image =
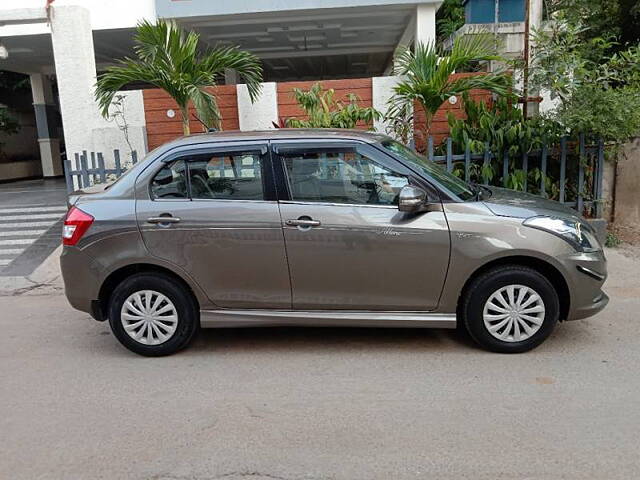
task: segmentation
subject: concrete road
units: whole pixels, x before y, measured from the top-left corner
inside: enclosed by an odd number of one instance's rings
[[[63,178],[29,180],[0,184],[0,277],[24,277],[29,275],[59,246],[63,217],[66,212],[66,184]]]
[[[475,479],[628,479],[640,477],[640,260],[609,252],[612,275],[607,288],[613,299],[607,310],[591,320],[562,324],[545,344],[529,354],[510,356],[486,353],[475,348],[463,334],[445,331],[348,329],[269,329],[206,331],[189,350],[172,357],[152,359],[135,356],[118,345],[106,326],[72,310],[61,295],[23,295],[0,297],[0,479],[153,479],[157,480],[218,479]]]

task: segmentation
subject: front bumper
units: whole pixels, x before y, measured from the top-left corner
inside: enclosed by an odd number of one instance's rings
[[[609,297],[603,292],[601,290],[599,294],[594,298],[591,304],[581,306],[573,310],[572,314],[569,320],[577,320],[587,318],[592,316],[598,313],[605,308],[609,301]]]
[[[574,320],[583,319],[595,315],[608,305],[609,297],[601,290],[607,278],[607,270],[606,259],[603,251],[588,253],[581,253],[577,252],[567,256],[561,260],[566,272],[566,278],[570,293],[570,307],[566,320]]]

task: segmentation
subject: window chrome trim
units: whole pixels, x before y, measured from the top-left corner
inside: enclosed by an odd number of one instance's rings
[[[242,199],[228,199],[206,198],[194,198],[190,200],[193,202],[202,202],[207,203],[211,202],[215,203],[226,202],[230,202],[237,203],[241,202],[246,203],[264,203],[277,204],[277,200],[264,200]]]
[[[385,205],[365,204],[343,203],[322,202],[304,201],[287,200],[283,200],[278,202],[281,204],[304,205],[321,205],[325,206],[348,207],[361,207],[385,209],[391,209],[398,210],[398,206],[392,205]]]
[[[189,198],[155,198],[151,197],[150,201],[155,202],[176,202],[174,201],[183,202],[189,202],[192,200]]]
[[[164,156],[160,160],[161,163],[168,163],[179,158],[181,154],[187,153],[197,155],[210,153],[213,155],[223,153],[250,152],[259,153],[261,157],[268,153],[268,140],[249,142],[244,143],[241,139],[236,141],[191,144],[181,146],[179,150],[171,150]],[[169,156],[168,153],[173,153]]]

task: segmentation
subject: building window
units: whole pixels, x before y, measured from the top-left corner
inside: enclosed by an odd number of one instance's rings
[[[486,24],[495,22],[495,0],[466,0],[464,4],[465,6],[465,13],[466,23],[477,24]],[[525,5],[524,0],[499,0],[499,22],[523,22],[525,18]]]

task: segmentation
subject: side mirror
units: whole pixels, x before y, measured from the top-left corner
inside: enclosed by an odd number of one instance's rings
[[[415,213],[425,210],[427,201],[427,193],[421,188],[413,186],[405,186],[400,190],[398,204],[398,209],[402,212]]]

